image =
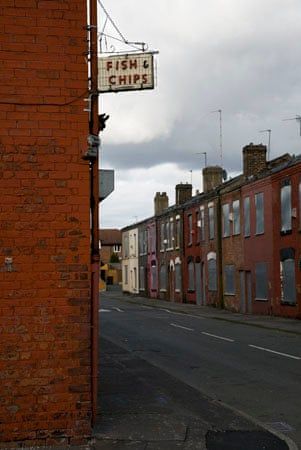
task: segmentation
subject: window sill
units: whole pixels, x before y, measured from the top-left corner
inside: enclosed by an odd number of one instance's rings
[[[280,301],[281,306],[283,306],[296,307],[297,305],[297,303],[287,302],[283,302],[285,301],[281,302]]]
[[[237,294],[233,293],[224,292],[224,295],[229,296],[234,296]]]
[[[244,235],[244,239],[245,237],[246,239],[251,237],[251,235],[249,233],[248,235]]]
[[[159,291],[164,293],[168,291],[165,289],[159,289],[161,290]]]
[[[259,298],[255,298],[255,301],[262,302],[266,302],[269,300],[267,299]]]
[[[187,293],[195,293],[195,289],[189,289],[188,288]]]
[[[259,232],[254,234],[256,235],[254,236],[259,236],[264,235],[264,232]]]
[[[176,294],[177,293],[180,293],[182,291],[179,289],[175,289]]]
[[[290,235],[292,234],[292,229],[288,229],[290,230],[281,230],[280,233],[281,236]]]

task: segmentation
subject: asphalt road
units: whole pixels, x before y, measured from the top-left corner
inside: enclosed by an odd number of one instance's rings
[[[129,303],[119,295],[115,298],[104,293],[101,298],[100,314],[101,320],[101,335],[139,356],[185,383],[214,398],[251,416],[261,422],[287,435],[301,447],[301,336],[294,335],[274,330],[269,330],[201,317],[195,317],[169,311],[167,306],[164,310]]]

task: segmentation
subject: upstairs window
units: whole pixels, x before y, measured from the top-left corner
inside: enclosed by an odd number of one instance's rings
[[[230,209],[229,204],[225,204],[223,205],[222,206],[222,215],[223,233],[223,237],[227,237],[230,236],[230,216],[229,218]]]
[[[165,235],[166,242],[166,248],[170,249],[170,224],[168,220],[166,223],[166,234],[165,232],[166,236]]]
[[[281,232],[285,233],[286,232],[291,230],[292,228],[292,216],[291,195],[291,185],[290,180],[285,180],[281,188],[280,198],[281,204]]]
[[[205,212],[204,207],[201,207],[200,210],[200,240],[203,241],[205,240]]]
[[[299,183],[299,226],[301,229],[301,180]]]
[[[232,205],[233,211],[233,234],[236,235],[240,234],[240,202],[239,200],[235,200]]]
[[[165,234],[165,223],[163,222],[161,222],[160,230],[161,232],[160,240],[161,244],[161,250],[164,250],[164,246]]]
[[[215,212],[213,204],[208,207],[209,225],[209,239],[214,239],[215,237]]]
[[[250,197],[245,197],[244,200],[244,236],[246,237],[250,236]]]
[[[124,235],[124,257],[127,258],[128,258],[129,254],[129,238],[127,234],[125,237]]]
[[[188,215],[188,245],[192,245],[192,234],[193,236],[192,230],[193,232],[192,223],[192,215],[190,215],[192,214]]]
[[[115,253],[120,253],[121,251],[121,244],[115,244],[113,247],[114,254]]]
[[[201,229],[200,224],[200,212],[198,211],[196,211],[196,223],[197,227],[196,238],[196,242],[199,243],[201,239],[200,233]]]
[[[175,241],[174,232],[174,223],[172,220],[170,223],[170,248],[174,249],[174,239]]]
[[[177,219],[176,222],[176,229],[175,244],[176,248],[179,248],[180,246],[181,227],[181,224],[180,219]]]
[[[264,195],[263,193],[259,193],[255,195],[255,203],[256,223],[256,234],[260,234],[264,233]]]

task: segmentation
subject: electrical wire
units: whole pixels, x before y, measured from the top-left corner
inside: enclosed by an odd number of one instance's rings
[[[0,104],[3,105],[25,106],[59,106],[61,107],[68,106],[74,103],[89,93],[89,91],[87,90],[80,95],[72,100],[69,101],[64,103],[30,103],[2,101],[0,99]]]
[[[100,5],[107,17],[110,21],[113,26],[118,33],[119,35],[122,39],[124,43],[127,43],[127,41],[126,39],[119,29],[110,15],[107,11],[102,2],[100,1],[102,0],[98,0],[99,5]]]

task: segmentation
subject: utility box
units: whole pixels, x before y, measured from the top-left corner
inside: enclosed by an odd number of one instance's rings
[[[100,169],[99,172],[99,199],[100,203],[102,201],[110,195],[114,190],[114,177],[115,173],[114,170],[108,169]]]

